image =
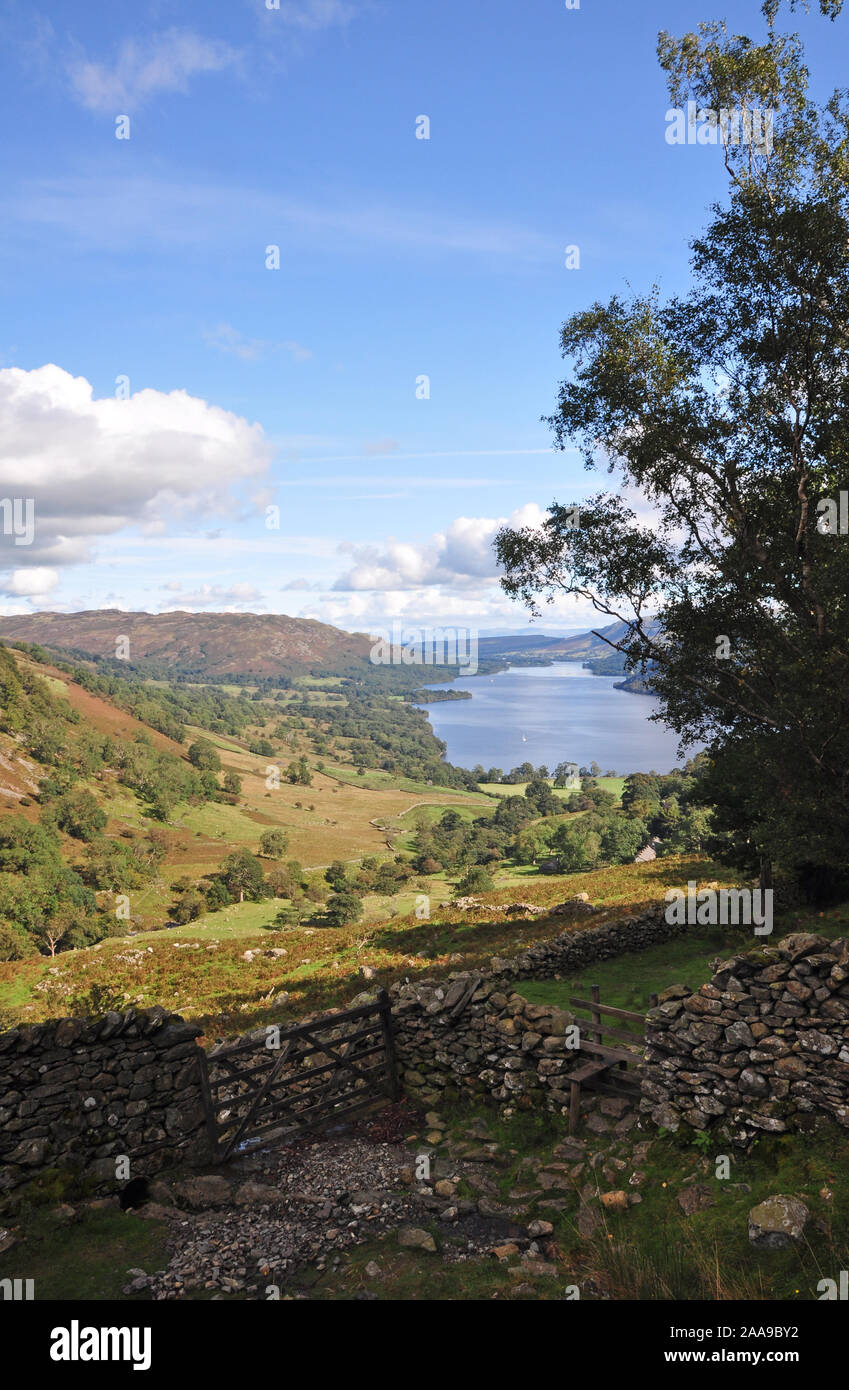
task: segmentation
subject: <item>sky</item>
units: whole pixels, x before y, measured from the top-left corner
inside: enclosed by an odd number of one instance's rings
[[[504,631],[526,626],[527,612],[500,590],[491,541],[500,524],[537,524],[552,501],[573,503],[607,485],[606,473],[588,473],[575,450],[554,451],[547,424],[562,376],[559,327],[571,313],[614,294],[685,291],[689,281],[689,243],[727,187],[719,149],[666,142],[668,97],[655,52],[659,30],[680,34],[713,17],[757,38],[763,31],[759,0],[500,0],[140,0],[131,7],[80,0],[41,10],[19,1],[0,3],[0,299],[0,586],[0,614],[104,608],[285,613],[370,632],[393,621]],[[849,22],[796,14],[783,24],[804,34],[815,95],[844,83]],[[538,624],[547,631],[588,627],[596,617],[585,604],[564,598]]]

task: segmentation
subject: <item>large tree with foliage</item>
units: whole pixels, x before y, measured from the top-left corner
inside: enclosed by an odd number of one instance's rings
[[[502,529],[495,541],[505,590],[532,606],[565,593],[588,598],[599,612],[626,624],[617,646],[633,668],[648,672],[664,718],[687,742],[706,740],[712,769],[704,784],[715,806],[716,845],[750,868],[770,858],[792,867],[841,865],[849,832],[849,535],[837,534],[828,502],[849,486],[849,107],[846,92],[836,92],[824,106],[811,101],[800,39],[777,31],[778,0],[766,0],[762,41],[731,35],[717,22],[677,39],[662,33],[657,48],[675,106],[692,99],[699,110],[773,109],[773,141],[723,146],[721,126],[715,132],[718,149],[692,149],[691,157],[723,156],[729,177],[729,201],[713,207],[711,224],[691,243],[693,280],[688,295],[663,301],[657,291],[595,304],[563,324],[562,349],[571,366],[550,421],[558,447],[578,441],[588,467],[606,466],[627,489],[551,508],[541,529]],[[639,523],[629,498],[654,507],[654,524]],[[838,18],[843,0],[819,0],[823,15]]]

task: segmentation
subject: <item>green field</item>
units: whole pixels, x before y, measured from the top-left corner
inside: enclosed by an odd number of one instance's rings
[[[481,790],[489,795],[502,796],[511,796],[524,795],[528,783],[523,782],[513,784],[491,783],[480,783]],[[596,780],[599,787],[614,794],[617,798],[621,798],[622,791],[625,783],[625,777],[601,777]],[[553,788],[554,794],[565,799],[572,795],[574,788]],[[552,779],[548,779],[550,785]]]

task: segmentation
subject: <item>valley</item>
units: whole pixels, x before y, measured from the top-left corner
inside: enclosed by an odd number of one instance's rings
[[[254,682],[177,680],[23,642],[0,649],[0,1038],[56,1020],[143,1018],[159,1009],[189,1022],[205,1050],[372,1001],[379,989],[436,1000],[454,985],[600,931],[624,932],[657,914],[673,887],[737,885],[739,873],[705,854],[706,810],[699,804],[700,758],[667,775],[584,766],[576,783],[569,766],[456,769],[422,713],[401,696],[417,688],[401,669],[398,689],[359,681],[341,669],[303,674],[290,666]],[[830,1172],[843,1140],[829,1131],[735,1159],[737,1180],[717,1202],[710,1192],[710,1164],[688,1132],[649,1131],[629,1101],[586,1091],[578,1135],[564,1137],[565,1120],[519,1093],[515,1104],[482,1104],[477,1088],[434,1090],[407,1060],[402,1100],[357,1122],[198,1173],[196,1165],[168,1167],[128,1219],[61,1162],[14,1189],[5,1204],[13,1256],[24,1248],[44,1296],[139,1299],[284,1297],[598,1299],[812,1296],[817,1259],[844,1259],[816,1184],[844,1209],[849,1192]],[[494,999],[528,1030],[571,1017],[574,996],[600,990],[606,1006],[642,1019],[660,994],[705,989],[718,959],[752,945],[745,928],[692,928],[678,941],[632,948],[586,968],[531,974]],[[773,1192],[774,1163],[816,1213],[815,1256],[761,1257],[754,1275],[742,1231],[752,1202]],[[814,913],[781,888],[777,929],[838,946],[849,928],[849,908]],[[710,1270],[699,1252],[705,1238],[723,1242]],[[676,1234],[677,1254],[656,1237],[657,1223]],[[416,1180],[423,1144],[431,1182]],[[631,1023],[620,1036],[642,1043],[642,1030]]]

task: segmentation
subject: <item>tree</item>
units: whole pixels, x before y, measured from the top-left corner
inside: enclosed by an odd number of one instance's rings
[[[325,872],[324,876],[327,883],[334,891],[341,892],[347,891],[349,884],[345,862],[337,859],[332,862]]]
[[[396,893],[403,884],[404,877],[399,865],[384,861],[378,868],[375,877],[373,891],[384,896],[391,896]]]
[[[845,600],[848,538],[840,534],[837,500],[849,447],[849,102],[842,92],[820,108],[809,100],[801,41],[775,31],[778,0],[766,0],[767,31],[763,43],[728,34],[722,24],[702,25],[698,34],[659,38],[659,55],[674,106],[692,98],[698,110],[770,108],[776,112],[771,142],[722,145],[731,188],[727,206],[716,206],[708,229],[692,242],[693,286],[686,296],[662,302],[656,290],[579,311],[564,324],[560,344],[571,365],[550,421],[558,447],[580,443],[588,468],[601,461],[655,507],[656,523],[642,526],[619,492],[600,493],[574,507],[554,504],[541,530],[502,528],[495,541],[505,591],[532,606],[561,593],[579,595],[624,627],[613,645],[659,696],[658,714],[688,742],[708,741],[715,828],[726,836],[725,850],[751,869],[774,859],[802,874],[818,866],[839,873],[849,833],[849,607]],[[842,0],[821,0],[821,12],[834,18]]]
[[[241,792],[242,786],[242,779],[238,774],[231,770],[225,773],[223,780],[223,790],[231,795],[237,795]]]
[[[299,927],[307,911],[304,901],[296,901],[280,908],[277,912],[273,921],[270,925],[270,929],[283,929]]]
[[[557,856],[561,872],[568,873],[588,871],[596,867],[601,860],[601,836],[588,815],[577,822],[561,824],[552,836],[550,844],[552,850]]]
[[[54,958],[59,945],[68,935],[75,924],[75,918],[66,911],[52,918],[38,923],[34,930],[33,934],[40,945],[44,946],[44,953]]]
[[[169,911],[171,919],[182,926],[200,917],[206,911],[208,904],[206,899],[193,884],[183,881],[182,885],[174,885],[177,896]]]
[[[563,807],[561,799],[555,795],[547,781],[535,777],[525,788],[525,796],[540,816],[556,815],[562,813]]]
[[[259,850],[261,855],[268,858],[280,859],[287,848],[288,842],[288,837],[283,831],[277,828],[273,828],[263,832],[260,838]]]
[[[494,881],[484,866],[476,865],[470,868],[457,885],[458,892],[463,895],[489,891],[493,890],[495,886]]]
[[[81,789],[66,794],[50,804],[46,812],[47,819],[55,821],[59,828],[75,838],[91,842],[107,824],[107,816],[89,790]]]
[[[359,920],[363,914],[363,905],[359,898],[353,892],[338,892],[331,895],[328,899],[325,910],[325,916],[332,926],[343,926],[348,925]]]
[[[628,813],[647,819],[656,814],[660,806],[660,780],[656,774],[636,773],[626,777],[621,797],[622,808]]]
[[[645,822],[637,818],[629,818],[619,815],[613,815],[607,823],[601,838],[601,857],[609,863],[619,864],[632,862],[637,854],[646,844],[648,837],[648,829]]]
[[[238,894],[239,903],[244,901],[245,897],[255,900],[263,896],[264,883],[262,866],[258,858],[244,848],[230,854],[224,862],[221,873],[224,884],[232,895]]]
[[[211,741],[205,738],[201,738],[191,744],[188,750],[188,758],[194,767],[200,771],[218,772],[221,768],[221,761],[217,751]]]
[[[232,900],[229,890],[221,879],[214,878],[204,883],[202,889],[206,901],[207,911],[214,912],[229,905]]]

